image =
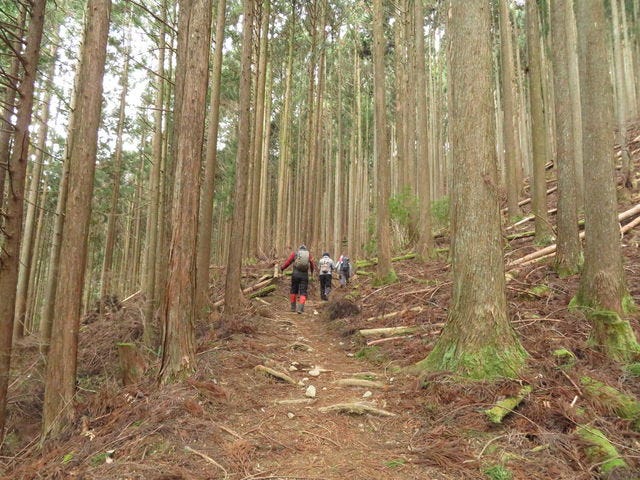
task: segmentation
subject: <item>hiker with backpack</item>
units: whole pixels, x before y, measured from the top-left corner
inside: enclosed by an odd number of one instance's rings
[[[333,261],[330,257],[329,253],[325,252],[319,260],[318,263],[320,286],[321,295],[321,299],[326,301],[331,290],[332,274],[335,267]]]
[[[279,269],[283,272],[289,265],[293,265],[293,269],[291,278],[290,301],[292,312],[303,313],[307,297],[309,273],[313,274],[315,267],[313,259],[307,247],[304,244],[299,247],[297,251],[292,252],[285,262]]]
[[[349,258],[345,255],[341,255],[338,262],[336,269],[339,275],[340,286],[343,287],[347,285],[352,274],[352,267]]]

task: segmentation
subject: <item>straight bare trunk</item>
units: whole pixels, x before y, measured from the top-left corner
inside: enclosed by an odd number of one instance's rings
[[[390,158],[387,132],[386,113],[384,59],[385,46],[384,29],[384,20],[382,0],[373,0],[373,40],[374,44],[373,57],[374,85],[374,110],[377,175],[377,250],[378,254],[377,281],[381,283],[388,283],[396,280],[396,276],[391,264],[391,250],[390,239],[391,235],[389,206],[390,188]]]
[[[166,289],[159,320],[163,326],[162,357],[159,378],[162,383],[169,383],[189,375],[195,370],[195,341],[194,326],[196,314],[196,261],[199,201],[200,172],[204,133],[211,26],[211,0],[183,0],[179,3],[182,29],[178,34],[179,51],[185,52],[176,70],[184,70],[180,107],[177,113],[178,132],[176,150],[176,173],[172,206],[172,229],[169,253],[169,269]]]
[[[238,139],[238,147],[236,157],[236,172],[234,200],[234,220],[232,224],[227,260],[227,270],[225,282],[225,314],[232,316],[241,312],[244,302],[241,284],[241,275],[243,244],[245,229],[245,210],[247,199],[247,176],[249,169],[250,133],[251,77],[251,53],[253,36],[252,31],[255,13],[255,0],[244,0],[243,34],[242,39],[242,63],[239,98]]]
[[[491,11],[489,2],[468,2],[464,0],[451,0],[449,49],[451,116],[451,140],[454,182],[452,203],[453,239],[452,265],[453,273],[453,301],[447,322],[430,355],[417,364],[418,368],[436,371],[449,371],[475,379],[517,378],[526,355],[508,318],[502,244],[495,137],[495,115],[492,88],[492,68],[490,31]]]
[[[612,359],[625,362],[634,359],[640,351],[634,332],[626,317],[630,299],[624,275],[617,215],[617,203],[613,149],[614,137],[613,94],[607,59],[604,5],[600,2],[580,2],[576,5],[579,45],[583,132],[583,151],[585,166],[585,190],[591,193],[585,197],[585,256],[584,267],[576,302],[585,308],[586,315],[592,324],[590,342]]]
[[[87,8],[87,21],[82,51],[77,75],[76,106],[70,127],[72,143],[69,147],[69,190],[60,250],[65,252],[65,262],[60,266],[55,301],[52,329],[57,334],[52,336],[47,362],[43,411],[43,441],[50,435],[54,437],[73,421],[75,414],[73,406],[76,384],[77,348],[86,266],[88,240],[98,135],[101,113],[103,80],[111,6],[111,0],[89,0]]]
[[[6,241],[0,250],[0,292],[3,292],[3,300],[0,304],[0,439],[3,438],[6,416],[7,394],[10,371],[16,292],[18,278],[23,216],[25,181],[29,147],[29,128],[31,121],[34,99],[34,89],[44,25],[46,0],[34,0],[30,18],[26,49],[21,60],[24,69],[19,89],[20,101],[17,108],[14,143],[8,165],[9,185],[6,210],[7,214],[6,222],[3,228],[6,234]]]

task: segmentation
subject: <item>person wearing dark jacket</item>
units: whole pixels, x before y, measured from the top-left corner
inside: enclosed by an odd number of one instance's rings
[[[309,277],[309,273],[313,274],[315,268],[315,264],[309,251],[305,245],[301,245],[297,251],[292,252],[283,265],[280,266],[280,270],[284,271],[289,265],[293,265],[293,270],[291,278],[290,301],[292,312],[303,313],[305,302],[306,304]],[[297,298],[300,301],[296,302]]]

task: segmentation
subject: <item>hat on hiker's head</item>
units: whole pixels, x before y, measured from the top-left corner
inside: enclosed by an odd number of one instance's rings
[[[328,257],[330,256],[328,252],[324,252],[322,256],[324,257]]]

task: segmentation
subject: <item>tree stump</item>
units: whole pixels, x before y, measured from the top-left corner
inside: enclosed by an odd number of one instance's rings
[[[142,379],[147,367],[147,363],[144,357],[138,350],[134,344],[130,343],[117,343],[123,385],[125,386],[137,383]]]

